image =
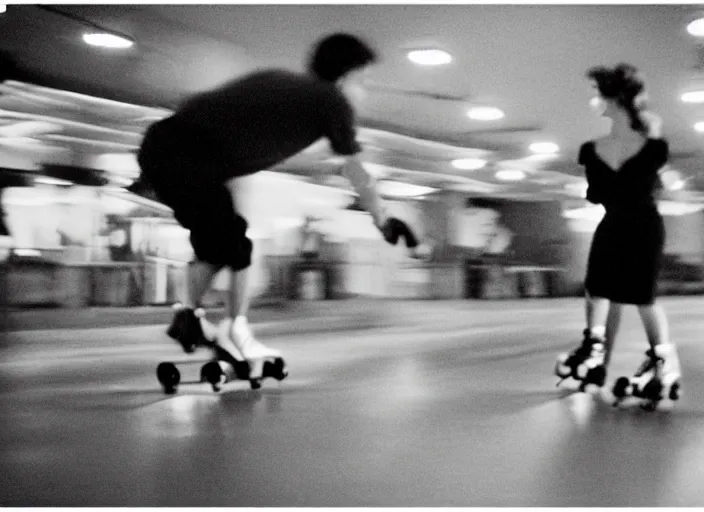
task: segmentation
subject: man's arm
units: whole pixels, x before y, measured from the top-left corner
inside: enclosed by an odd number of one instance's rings
[[[384,226],[388,218],[384,203],[378,191],[376,179],[364,168],[361,161],[357,155],[347,155],[341,170],[343,176],[349,180],[359,197],[361,206],[372,215],[375,226],[380,229]]]

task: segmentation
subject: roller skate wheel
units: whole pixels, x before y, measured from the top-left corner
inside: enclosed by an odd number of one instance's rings
[[[603,386],[606,377],[605,370],[603,366],[594,366],[587,371],[586,381],[591,384],[594,384],[599,387],[599,388]]]
[[[274,378],[280,381],[284,379],[288,376],[288,372],[286,368],[284,360],[281,358],[277,358],[274,363]]]
[[[558,364],[561,364],[566,365],[567,362],[569,358],[569,354],[565,353],[561,353],[563,354],[559,354],[557,360]]]
[[[629,379],[626,377],[620,377],[615,383],[612,389],[613,395],[617,398],[623,398],[627,396],[629,391],[630,385]]]
[[[214,361],[211,361],[203,366],[201,370],[201,377],[202,381],[208,382],[213,387],[214,391],[218,391],[223,378],[223,373],[219,363]]]
[[[641,396],[647,400],[652,401],[657,401],[663,398],[662,394],[663,388],[661,381],[657,378],[653,378],[645,384],[642,391]]]
[[[668,398],[673,401],[675,401],[679,400],[680,396],[680,386],[679,382],[674,382],[676,383],[673,383],[668,394]]]
[[[180,382],[180,373],[177,367],[173,363],[167,362],[159,364],[157,368],[157,376],[158,380],[163,387],[165,392],[171,394],[175,392],[177,386]]]
[[[571,374],[571,369],[562,362],[558,360],[558,361],[555,366],[554,372],[559,378],[564,379],[568,378]]]

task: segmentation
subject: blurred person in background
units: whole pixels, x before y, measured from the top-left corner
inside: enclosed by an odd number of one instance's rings
[[[362,149],[356,140],[354,104],[363,98],[360,78],[376,60],[375,52],[359,38],[346,34],[334,34],[319,41],[312,50],[306,74],[275,69],[259,71],[192,98],[172,116],[151,126],[146,133],[138,157],[142,172],[137,188],[151,187],[159,200],[173,209],[176,220],[189,231],[196,259],[189,266],[188,291],[167,332],[190,353],[204,338],[210,338],[236,358],[240,355],[253,368],[257,361],[280,357],[280,353],[256,340],[246,319],[249,305],[247,277],[251,263],[252,243],[247,236],[248,221],[237,211],[245,196],[244,177],[269,168],[300,152],[321,138],[328,138],[333,152],[346,158],[343,171],[358,193],[363,206],[387,241],[395,244],[401,234],[410,234],[405,224],[388,216],[374,181],[357,156]],[[225,318],[217,329],[205,321],[200,301],[217,273],[226,266],[232,271]]]
[[[644,362],[634,375],[634,379],[648,380],[657,373],[665,385],[679,385],[680,367],[676,347],[669,339],[668,323],[663,309],[656,301],[657,282],[662,260],[665,238],[664,223],[656,205],[655,195],[659,182],[659,174],[669,157],[668,142],[662,137],[660,117],[645,110],[645,85],[636,68],[627,64],[621,64],[612,69],[601,67],[590,69],[587,75],[594,82],[599,94],[599,108],[601,115],[611,120],[611,132],[604,137],[584,143],[580,148],[578,162],[584,167],[588,184],[587,201],[604,206],[606,212],[594,234],[589,255],[585,284],[586,298],[586,327],[581,345],[569,354],[561,354],[555,371],[562,379],[571,376],[585,384],[604,385],[622,308],[624,304],[637,306],[650,346]]]
[[[10,235],[10,232],[7,226],[5,218],[5,213],[3,208],[2,201],[3,190],[4,189],[0,188],[0,262],[5,261],[8,257],[11,249],[12,243],[12,239]]]

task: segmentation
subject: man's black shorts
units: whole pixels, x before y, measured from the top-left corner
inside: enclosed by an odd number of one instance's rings
[[[161,201],[173,209],[176,220],[185,228],[190,230],[190,240],[197,259],[218,266],[226,266],[238,271],[251,265],[252,242],[246,237],[247,221],[235,211],[231,193],[216,177],[225,175],[219,149],[209,139],[168,119],[150,127],[143,141],[138,158],[142,171],[142,177],[150,184]]]

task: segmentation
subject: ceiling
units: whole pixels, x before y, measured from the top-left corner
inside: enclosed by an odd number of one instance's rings
[[[95,156],[134,151],[147,124],[166,115],[187,96],[256,69],[275,66],[302,71],[308,49],[319,37],[339,30],[358,34],[372,43],[382,58],[369,77],[369,96],[359,113],[365,160],[380,177],[423,185],[514,198],[580,197],[583,192],[582,172],[575,162],[579,144],[606,132],[609,125],[588,107],[594,90],[584,76],[590,66],[630,62],[645,73],[652,108],[662,116],[673,154],[671,165],[685,179],[686,189],[670,194],[682,200],[701,201],[704,189],[704,135],[693,131],[693,123],[704,120],[704,106],[687,105],[678,100],[682,91],[704,82],[700,43],[685,31],[686,24],[702,12],[694,5],[149,5],[10,5],[0,19],[0,143],[43,153],[48,164],[62,148]],[[282,171],[313,176],[329,175],[338,165],[322,143],[280,166]],[[80,38],[88,22],[131,36],[138,43],[129,50],[101,50],[85,45]],[[442,47],[454,56],[452,64],[440,67],[419,67],[405,59],[407,49],[426,46]],[[493,105],[505,111],[504,119],[489,122],[473,121],[465,115],[471,105]],[[529,155],[529,143],[550,140],[560,146],[560,154],[546,159]],[[466,172],[452,167],[451,159],[477,156],[490,161],[483,169]],[[527,179],[511,183],[497,178],[497,170],[524,170]]]

